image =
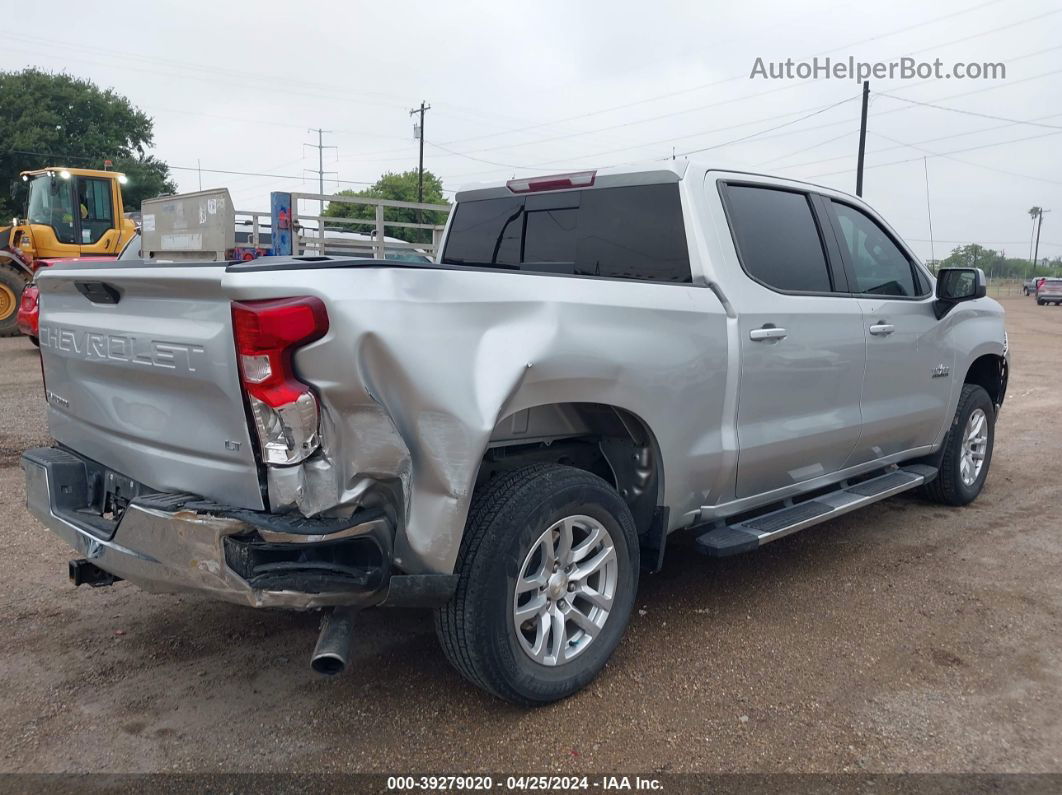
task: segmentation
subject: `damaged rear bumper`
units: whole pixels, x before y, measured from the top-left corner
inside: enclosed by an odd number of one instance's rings
[[[20,461],[26,477],[27,506],[31,513],[87,560],[105,572],[154,592],[200,592],[221,600],[259,607],[312,608],[343,605],[365,607],[374,605],[435,606],[447,602],[457,581],[453,575],[405,575],[392,572],[392,539],[390,524],[380,511],[363,510],[349,520],[289,518],[211,504],[191,495],[148,493],[133,481],[62,448],[39,448],[27,451]]]

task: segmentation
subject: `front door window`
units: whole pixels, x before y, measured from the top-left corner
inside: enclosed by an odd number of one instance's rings
[[[80,242],[84,245],[96,244],[110,229],[114,228],[114,216],[110,180],[83,177],[78,180],[78,192],[81,234]]]
[[[855,277],[857,293],[882,296],[915,297],[921,292],[915,280],[910,260],[875,221],[859,210],[843,203],[832,202],[841,230]]]

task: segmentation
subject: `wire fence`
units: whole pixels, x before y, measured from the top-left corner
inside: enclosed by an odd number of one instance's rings
[[[995,298],[1012,297],[1017,297],[1026,295],[1024,280],[1016,279],[990,279],[988,283],[987,290],[988,295]]]

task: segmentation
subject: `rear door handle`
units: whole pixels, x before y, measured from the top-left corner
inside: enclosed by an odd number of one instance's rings
[[[755,341],[759,341],[777,339],[784,339],[787,335],[787,330],[783,328],[771,327],[765,327],[757,329],[752,329],[749,334],[750,338]]]
[[[895,326],[891,324],[880,323],[870,326],[869,330],[872,335],[885,336],[892,334],[895,330]]]

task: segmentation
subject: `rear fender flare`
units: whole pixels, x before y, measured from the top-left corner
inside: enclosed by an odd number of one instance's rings
[[[33,275],[33,270],[27,262],[19,256],[8,250],[0,250],[0,265],[8,265],[12,266],[17,270],[21,272],[26,276],[28,281]]]

